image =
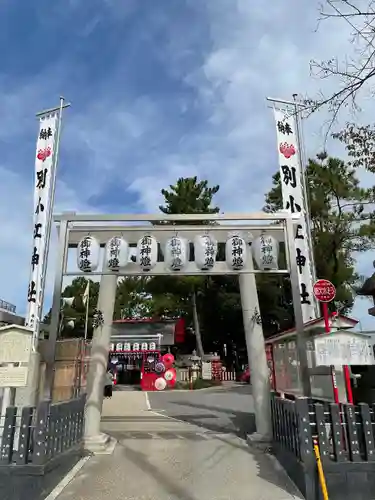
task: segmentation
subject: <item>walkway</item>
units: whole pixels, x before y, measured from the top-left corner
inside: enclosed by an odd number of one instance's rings
[[[139,392],[114,392],[113,399],[105,401],[103,416],[103,430],[116,438],[118,442],[113,454],[92,457],[68,486],[62,492],[57,500],[229,500],[286,500],[302,497],[292,495],[295,491],[284,474],[275,468],[270,458],[264,453],[251,451],[245,441],[232,434],[217,433],[155,413],[147,409],[145,393]]]

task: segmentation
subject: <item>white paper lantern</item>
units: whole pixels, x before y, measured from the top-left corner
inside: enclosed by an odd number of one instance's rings
[[[188,247],[187,240],[178,236],[174,236],[166,242],[164,256],[165,264],[167,268],[172,271],[179,271],[184,268],[188,261]]]
[[[121,343],[117,343],[116,346],[116,351],[122,351],[123,349],[123,344]]]
[[[149,350],[152,351],[152,350],[156,350],[156,343],[154,342],[150,342],[149,346]]]
[[[131,346],[130,343],[126,342],[125,344],[124,342],[124,351],[129,351],[131,350]]]
[[[73,297],[63,297],[62,300],[63,305],[66,305],[70,307],[73,305],[75,298]]]
[[[137,248],[137,261],[143,271],[147,271],[151,270],[155,266],[157,262],[158,250],[158,246],[157,242],[155,238],[151,236],[144,236],[138,241]]]
[[[86,236],[78,243],[77,254],[77,264],[79,269],[84,272],[88,272],[95,271],[99,264],[100,244],[94,237],[90,236]]]
[[[119,269],[124,267],[128,264],[129,258],[129,246],[126,240],[121,237],[114,236],[108,241],[106,245],[106,257],[105,264],[108,269],[114,271],[119,271]]]
[[[212,236],[206,235],[201,236],[197,236],[194,240],[195,262],[198,268],[202,270],[209,270],[213,268],[216,260],[217,250],[217,242]]]
[[[133,351],[139,351],[139,343],[134,343],[133,346]]]
[[[156,379],[154,385],[156,390],[161,391],[159,390],[163,390],[166,388],[167,384],[166,380],[162,377],[160,377]]]
[[[141,350],[144,351],[148,349],[148,344],[146,343],[142,343],[141,346]]]
[[[274,270],[278,269],[279,245],[278,241],[274,237],[270,235],[264,234],[259,237],[253,242],[252,247],[254,258],[256,263],[260,270]]]
[[[110,343],[110,348],[108,349],[112,352],[116,351],[115,350],[115,344],[114,343]]]
[[[173,380],[174,376],[174,372],[171,370],[167,370],[164,375],[164,377],[166,381],[170,381]]]
[[[246,265],[247,255],[247,247],[246,243],[244,239],[238,236],[232,236],[227,240],[225,250],[226,258],[226,262],[229,268],[235,270],[239,270],[243,269]]]

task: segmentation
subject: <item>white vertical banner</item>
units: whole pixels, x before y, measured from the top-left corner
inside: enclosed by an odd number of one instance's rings
[[[304,200],[303,192],[302,177],[300,158],[300,149],[299,140],[297,132],[297,125],[294,111],[283,110],[274,108],[274,113],[276,125],[277,138],[280,172],[280,178],[282,190],[283,208],[293,213],[301,213],[301,220],[295,226],[295,249],[296,253],[295,257],[299,276],[299,284],[302,310],[304,323],[316,318],[315,306],[313,292],[313,281],[311,269],[311,262],[309,250],[309,240],[310,236],[307,232],[306,218],[307,214],[306,206],[307,200]]]
[[[48,244],[47,240],[48,236],[47,232],[48,216],[51,204],[53,171],[59,112],[55,111],[49,114],[41,116],[36,150],[35,167],[34,199],[33,206],[33,240],[31,256],[31,268],[27,299],[28,301],[28,309],[26,319],[26,325],[33,329],[34,333],[38,330],[38,323],[39,317],[42,313],[41,308],[43,272],[44,268],[47,264],[46,259],[46,248]]]

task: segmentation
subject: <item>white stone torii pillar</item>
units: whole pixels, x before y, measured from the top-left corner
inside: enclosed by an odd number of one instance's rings
[[[257,317],[260,313],[256,282],[254,274],[240,274],[239,279],[241,300],[246,346],[247,350],[254,408],[256,431],[251,437],[252,441],[264,442],[270,442],[272,434],[270,406],[270,396],[269,373],[265,350],[263,330],[261,322],[257,321]],[[251,268],[253,266],[252,259],[249,259]]]
[[[111,451],[111,438],[100,431],[102,409],[104,393],[103,394],[105,375],[107,371],[109,347],[112,328],[113,314],[115,303],[117,284],[117,275],[104,275],[101,277],[98,304],[98,310],[102,312],[104,321],[103,325],[96,328],[93,336],[90,356],[89,369],[87,379],[87,393],[85,417],[85,434],[84,441],[85,449],[94,453],[106,452],[106,450]]]

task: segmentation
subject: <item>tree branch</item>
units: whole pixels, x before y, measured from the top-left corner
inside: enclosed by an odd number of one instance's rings
[[[326,0],[326,4],[333,12],[326,12],[323,5],[320,6],[320,21],[331,18],[341,19],[351,26],[353,39],[351,43],[356,41],[358,45],[363,44],[358,52],[358,59],[340,63],[334,58],[324,62],[311,61],[310,66],[312,75],[322,79],[333,77],[338,77],[341,82],[340,89],[326,97],[322,95],[315,99],[306,99],[305,103],[308,107],[310,113],[327,106],[332,115],[330,128],[336,119],[337,115],[342,108],[351,105],[355,111],[358,107],[356,100],[359,92],[375,75],[375,47],[374,43],[375,35],[375,0],[369,0],[366,9],[360,9],[353,1],[341,0]],[[359,23],[354,24],[351,19],[360,19]]]

